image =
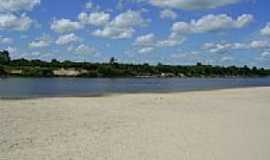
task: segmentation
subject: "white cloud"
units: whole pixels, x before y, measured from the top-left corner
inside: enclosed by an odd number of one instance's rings
[[[265,36],[270,36],[270,23],[267,23],[265,27],[262,29],[261,30],[261,34]]]
[[[31,26],[33,22],[31,19],[24,14],[17,16],[13,14],[8,13],[6,14],[0,14],[0,30],[11,30],[20,31],[24,31],[28,30]]]
[[[30,44],[29,42],[29,47],[32,48],[41,48],[48,47],[50,45],[51,41],[50,37],[45,35],[39,38],[34,41],[33,40]]]
[[[29,11],[33,9],[33,8],[41,3],[41,0],[1,0],[0,7],[0,12],[12,12],[25,11]]]
[[[160,13],[160,18],[165,19],[172,19],[173,20],[177,18],[178,17],[177,13],[176,13],[173,11],[169,9],[164,9],[166,10],[162,10]]]
[[[142,46],[151,46],[155,45],[156,41],[155,35],[152,33],[148,34],[145,35],[141,36],[140,36],[136,38],[135,45]]]
[[[0,44],[12,44],[14,42],[12,38],[4,37],[0,35]]]
[[[97,50],[93,47],[88,46],[84,44],[79,45],[76,49],[75,47],[74,51],[77,53],[80,54],[96,54],[97,52]]]
[[[240,16],[239,16],[235,22],[234,21],[235,28],[242,28],[248,25],[254,20],[254,16],[250,14],[244,14]]]
[[[61,45],[71,44],[72,43],[81,41],[80,40],[80,38],[73,33],[69,33],[71,34],[62,35],[56,40],[56,44]]]
[[[144,0],[155,6],[167,8],[176,8],[190,10],[200,9],[204,9],[215,8],[224,6],[232,4],[234,4],[241,1],[242,0]],[[139,0],[141,1],[143,0]]]
[[[191,22],[177,22],[173,24],[172,29],[173,35],[197,33],[214,32],[220,31],[228,29],[234,29],[241,28],[246,26],[252,22],[254,18],[253,15],[248,14],[244,14],[240,16],[236,19],[234,19],[225,14],[221,14],[217,15],[210,14],[205,16],[204,16],[197,20],[191,20]]]
[[[95,11],[100,10],[100,6],[93,3],[93,2],[90,1],[85,4],[85,8],[89,10],[97,10]]]
[[[185,41],[185,38],[180,36],[176,37],[169,37],[166,39],[157,39],[155,35],[152,33],[137,37],[134,43],[134,45],[138,47],[142,47],[144,48],[145,46],[152,47],[161,48],[170,47],[174,47],[181,44]]]
[[[246,43],[205,43],[202,47],[202,49],[207,50],[212,53],[216,53],[227,52],[228,50],[251,49],[266,49],[270,48],[270,45],[268,41],[256,40]]]
[[[110,14],[103,12],[96,12],[88,14],[84,12],[82,13],[80,13],[79,18],[80,21],[84,24],[92,25],[97,26],[103,26],[107,24],[110,20]]]
[[[260,49],[265,48],[269,48],[270,47],[270,43],[267,41],[252,41],[249,46],[251,47],[249,48]]]
[[[156,49],[169,47],[173,47],[177,46],[181,44],[185,41],[185,38],[180,36],[176,38],[172,37],[169,37],[165,39],[159,39],[152,33],[151,33],[137,37],[134,43],[133,44],[135,48],[135,50],[139,53],[148,53],[152,52]]]
[[[233,59],[235,58],[228,56],[223,57],[221,58],[221,62],[227,62],[235,60]]]
[[[261,56],[264,58],[268,58],[269,57],[270,59],[270,52],[268,51],[264,51],[266,52],[261,53]]]
[[[233,45],[232,47],[231,44],[216,44],[215,48],[211,48],[209,51],[212,53],[222,53],[223,51],[223,53],[228,51],[229,49],[233,49]]]
[[[127,28],[139,26],[143,26],[147,24],[147,20],[146,20],[142,17],[141,13],[142,12],[129,10],[125,12],[120,14],[114,18],[114,19],[111,23],[111,25],[116,27],[123,28]]]
[[[145,48],[140,48],[138,51],[138,53],[145,54],[145,53],[149,53],[153,52],[155,48],[151,47],[143,47]]]
[[[228,43],[205,43],[202,47],[202,49],[207,50],[212,53],[221,53],[226,52],[230,49],[234,49],[234,44]]]
[[[17,54],[17,48],[8,46],[5,50],[9,51],[9,52],[12,56],[12,57]]]
[[[92,9],[94,5],[93,4],[92,2],[88,2],[85,4],[85,8],[90,9]]]
[[[59,20],[54,20],[52,24],[51,25],[51,29],[56,32],[61,33],[74,32],[72,31],[78,30],[84,27],[78,22],[72,21],[69,19],[61,19]]]
[[[133,28],[119,28],[112,26],[106,26],[106,27],[102,29],[98,29],[93,32],[92,34],[95,36],[108,38],[115,39],[122,39],[131,38],[133,35],[135,31]]]
[[[165,47],[174,47],[182,44],[185,40],[185,38],[183,37],[180,37],[176,38],[170,38],[163,40],[158,41],[157,46],[162,48]]]
[[[144,26],[147,24],[147,20],[146,20],[142,17],[140,12],[136,11],[129,10],[127,11],[122,13],[117,16],[109,23],[103,28],[101,29],[97,29],[97,30],[93,32],[93,35],[101,37],[103,37],[115,39],[123,39],[132,37],[135,31],[135,28]]]

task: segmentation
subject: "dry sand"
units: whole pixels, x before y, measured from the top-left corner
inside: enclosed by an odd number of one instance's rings
[[[89,98],[52,98],[25,100],[0,100],[0,160],[270,160],[270,88],[248,88],[242,89],[181,93],[159,94],[131,94]]]

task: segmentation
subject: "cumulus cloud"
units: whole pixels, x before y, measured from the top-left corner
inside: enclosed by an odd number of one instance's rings
[[[114,18],[114,19],[111,23],[111,25],[116,27],[123,28],[127,28],[131,27],[142,26],[146,25],[147,21],[148,20],[146,20],[142,17],[141,12],[137,11],[129,10],[125,12],[120,14]]]
[[[270,23],[267,23],[265,27],[262,29],[261,30],[261,34],[265,36],[270,36]]]
[[[33,8],[41,3],[41,0],[1,0],[0,7],[0,12],[12,12],[25,11],[29,11],[33,9]]]
[[[178,17],[177,13],[176,13],[173,11],[169,9],[164,9],[166,10],[162,10],[160,13],[160,18],[163,19],[172,19],[173,20],[177,18]]]
[[[5,50],[9,51],[9,53],[13,56],[11,57],[16,57],[17,53],[17,48],[15,47],[8,46]]]
[[[1,0],[0,5],[0,32],[1,30],[20,31],[25,31],[29,29],[32,25],[33,24],[35,24],[35,21],[34,21],[24,13],[27,11],[31,11],[33,8],[41,3],[41,0]]]
[[[182,44],[186,39],[183,37],[179,37],[173,38],[169,37],[168,39],[158,41],[157,43],[157,47],[174,47]]]
[[[84,12],[82,12],[81,14],[80,12],[79,18],[80,22],[83,22],[81,23],[91,25],[98,26],[103,26],[107,24],[110,20],[110,14],[103,12],[96,12],[88,14]]]
[[[71,34],[62,35],[56,40],[56,44],[61,45],[65,45],[70,44],[75,42],[79,42],[80,40],[80,38],[73,33],[69,33]]]
[[[93,32],[93,35],[101,37],[103,37],[115,39],[120,39],[129,38],[133,36],[136,27],[141,27],[147,24],[147,20],[145,20],[142,16],[140,12],[136,11],[129,10],[127,11],[122,13],[117,16],[111,21],[103,28],[101,29],[97,29],[97,30]]]
[[[234,44],[226,43],[205,43],[202,47],[202,49],[208,50],[209,52],[214,53],[221,53],[226,52],[230,49],[234,49]]]
[[[221,62],[227,62],[235,60],[233,59],[235,58],[228,56],[223,57],[221,58]]]
[[[207,9],[220,7],[237,3],[241,1],[242,0],[144,0],[151,4],[155,6],[167,8],[174,8],[190,10],[203,9]]]
[[[153,47],[146,47],[142,48],[139,48],[137,52],[142,54],[149,53],[153,52],[155,48]]]
[[[79,45],[76,49],[75,47],[74,51],[78,54],[91,54],[89,55],[93,54],[96,54],[97,52],[97,51],[94,47],[88,46],[84,44]]]
[[[250,46],[250,48],[260,49],[263,48],[269,48],[270,46],[269,42],[268,41],[260,40],[255,40],[257,41],[252,41],[249,46]]]
[[[29,48],[41,48],[48,47],[51,43],[51,38],[48,36],[45,35],[37,39],[36,40],[31,42],[30,44],[29,42]]]
[[[95,36],[108,38],[115,39],[124,39],[131,38],[133,35],[135,31],[133,28],[119,28],[111,26],[106,26],[106,27],[102,29],[98,29],[93,32],[92,34]]]
[[[90,1],[85,4],[85,8],[89,10],[97,10],[95,11],[100,10],[100,6],[93,3],[93,2]]]
[[[202,49],[207,50],[212,53],[216,53],[227,52],[228,50],[245,49],[264,49],[262,50],[269,49],[270,47],[270,45],[268,41],[260,40],[256,40],[246,43],[207,43],[203,44]]]
[[[12,38],[5,37],[0,35],[0,44],[12,44],[14,42]]]
[[[261,53],[261,57],[266,58],[270,58],[270,52],[268,51],[264,51],[266,52]]]
[[[252,22],[254,18],[253,15],[248,14],[244,14],[240,16],[236,19],[234,19],[225,14],[221,14],[217,15],[210,14],[205,16],[204,16],[197,20],[191,20],[191,22],[177,22],[173,24],[172,29],[172,34],[177,35],[197,33],[215,32],[230,29],[235,29],[242,28],[246,26]]]
[[[21,16],[17,16],[14,14],[8,13],[6,14],[0,14],[0,30],[11,30],[20,31],[24,31],[28,30],[31,26],[33,22],[31,19],[24,14],[20,15]]]
[[[60,19],[58,20],[54,20],[52,23],[50,28],[54,31],[60,33],[66,33],[75,31],[83,28],[83,26],[78,22],[72,21],[69,19]]]
[[[242,28],[246,26],[251,23],[254,19],[254,16],[250,14],[244,14],[240,16],[239,16],[235,22],[234,21],[235,28]]]
[[[152,33],[148,33],[150,34],[143,35],[136,38],[135,45],[142,46],[150,46],[155,45],[156,41],[156,38],[154,34]]]
[[[85,4],[85,8],[90,9],[92,9],[94,5],[92,2],[88,2]]]
[[[160,39],[156,38],[156,36],[152,33],[137,37],[134,43],[135,46],[143,47],[148,46],[160,48],[169,47],[174,47],[181,44],[185,41],[185,38],[183,37],[169,37],[166,39]]]
[[[174,37],[169,37],[165,39],[159,39],[152,33],[151,33],[137,37],[134,43],[132,44],[135,46],[138,53],[148,53],[153,51],[156,49],[160,48],[173,47],[177,46],[181,44],[185,41],[185,39],[184,37],[180,37],[172,38]]]

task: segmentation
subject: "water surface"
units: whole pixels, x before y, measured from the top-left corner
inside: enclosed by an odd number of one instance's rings
[[[227,89],[226,88],[252,87],[265,86],[270,86],[270,78],[225,78],[227,79],[220,78],[206,79],[196,78],[187,78],[189,79],[172,78],[168,79],[152,78],[143,79],[139,78],[117,79],[103,79],[95,78],[97,79],[74,78],[7,78],[5,79],[0,79],[0,97],[5,98],[16,98],[39,97],[71,96],[88,96],[101,95],[111,93],[146,93],[173,92],[178,92],[200,90]]]

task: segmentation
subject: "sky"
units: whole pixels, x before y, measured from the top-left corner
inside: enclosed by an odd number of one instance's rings
[[[11,54],[12,58],[40,59],[50,61],[51,59],[79,61],[102,62],[107,62],[111,57],[115,57],[119,62],[128,63],[146,63],[155,64],[159,63],[177,65],[188,65],[198,63],[229,66],[234,65],[241,66],[246,65],[270,68],[270,0],[154,0],[31,0],[0,0],[0,50],[7,49]]]

